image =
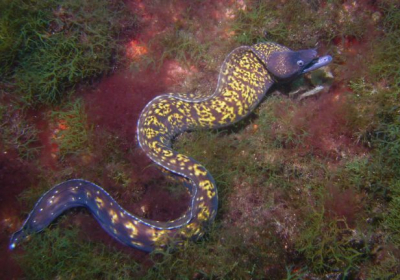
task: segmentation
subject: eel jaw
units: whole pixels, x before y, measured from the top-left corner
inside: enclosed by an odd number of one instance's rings
[[[319,68],[323,67],[327,65],[332,61],[332,57],[328,55],[327,55],[315,59],[303,69],[302,74],[312,71]]]

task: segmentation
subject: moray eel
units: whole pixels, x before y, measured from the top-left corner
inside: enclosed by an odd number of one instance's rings
[[[144,107],[137,124],[137,136],[139,145],[150,159],[187,187],[191,197],[187,212],[175,220],[164,222],[149,220],[134,216],[125,210],[103,189],[93,183],[80,179],[69,180],[53,187],[40,198],[18,232],[11,235],[10,250],[14,248],[31,234],[43,230],[58,216],[68,209],[74,207],[87,207],[108,234],[122,243],[146,251],[166,245],[172,237],[195,240],[201,237],[207,227],[215,218],[218,206],[217,189],[214,179],[204,166],[195,160],[172,149],[171,144],[174,137],[182,132],[202,128],[212,129],[224,127],[240,121],[252,112],[264,97],[268,89],[276,82],[288,81],[300,75],[328,64],[333,59],[329,56],[318,57],[314,49],[295,51],[275,43],[261,43],[251,46],[238,47],[227,56],[221,67],[216,90],[211,96],[196,97],[174,94],[164,94],[153,99]]]

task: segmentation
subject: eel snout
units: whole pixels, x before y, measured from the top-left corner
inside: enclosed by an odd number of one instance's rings
[[[315,59],[302,71],[303,74],[314,70],[325,66],[329,64],[332,60],[332,58],[330,55],[326,55]]]

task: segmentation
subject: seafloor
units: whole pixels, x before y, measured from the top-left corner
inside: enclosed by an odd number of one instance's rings
[[[400,106],[400,4],[394,0],[339,1],[311,0],[189,0],[124,0],[97,1],[59,0],[0,0],[0,251],[0,279],[400,279]],[[200,161],[213,175],[218,186],[220,207],[215,223],[203,239],[197,242],[185,242],[183,246],[147,253],[120,244],[108,235],[86,209],[74,209],[61,216],[45,231],[35,235],[13,251],[8,250],[10,237],[21,225],[38,198],[53,185],[71,178],[83,178],[104,187],[123,207],[137,216],[165,221],[178,217],[186,209],[189,199],[185,189],[167,181],[136,144],[136,122],[143,107],[155,96],[169,92],[210,94],[216,86],[220,63],[234,47],[272,40],[293,49],[316,48],[320,55],[330,54],[334,61],[328,66],[288,84],[271,89],[263,102],[248,119],[228,129],[185,133],[174,140],[174,148]]]

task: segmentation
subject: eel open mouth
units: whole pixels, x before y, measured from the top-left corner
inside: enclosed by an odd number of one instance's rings
[[[332,61],[332,57],[328,55],[314,59],[303,69],[302,74],[309,72],[327,65]]]

